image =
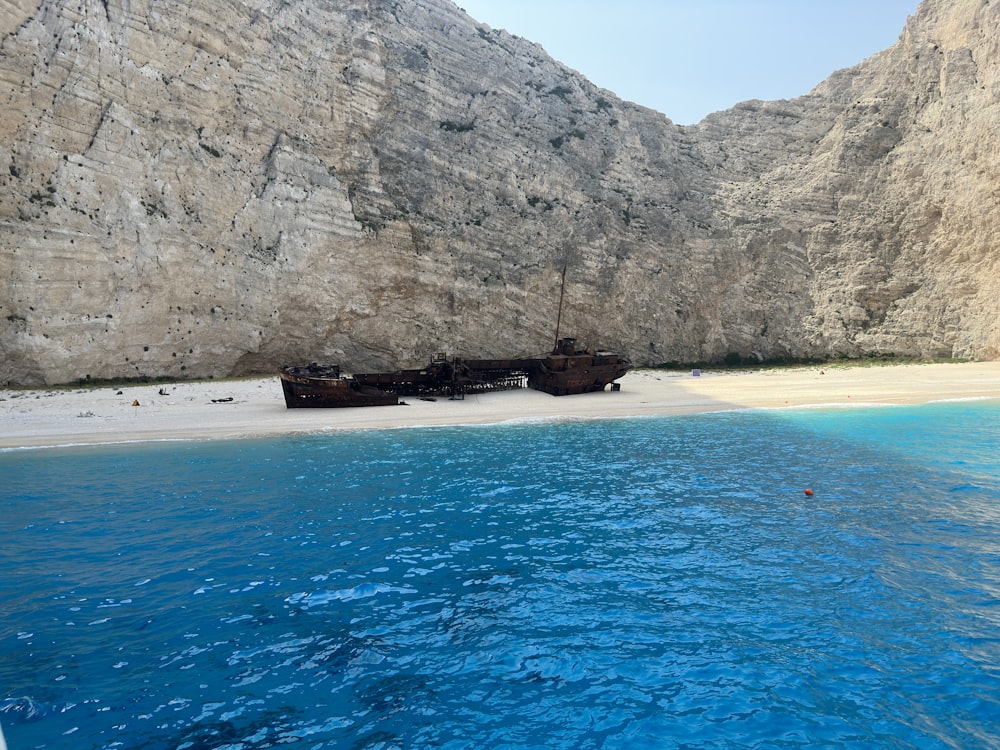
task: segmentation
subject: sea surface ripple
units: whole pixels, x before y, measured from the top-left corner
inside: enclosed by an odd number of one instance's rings
[[[0,722],[12,748],[259,749],[288,744],[311,748],[573,748],[1000,748],[1000,403],[978,402],[875,409],[738,412],[689,417],[364,432],[308,437],[11,452],[0,455],[0,566]]]

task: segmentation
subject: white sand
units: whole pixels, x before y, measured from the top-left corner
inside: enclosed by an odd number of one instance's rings
[[[575,419],[681,414],[735,409],[812,406],[921,403],[948,399],[1000,398],[1000,362],[855,367],[823,366],[739,372],[691,374],[649,370],[632,372],[621,379],[621,391],[558,397],[527,389],[471,396],[464,400],[404,398],[407,405],[340,409],[285,409],[278,377],[269,378],[104,388],[0,390],[0,448],[8,448],[181,439],[216,439],[393,427],[495,423],[520,420]]]

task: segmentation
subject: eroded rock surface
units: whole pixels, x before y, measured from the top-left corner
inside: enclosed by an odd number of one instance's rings
[[[0,0],[0,382],[37,383],[134,376],[202,377],[272,371],[282,363],[322,360],[356,371],[420,364],[439,351],[464,356],[533,355],[552,346],[561,268],[568,267],[562,330],[594,345],[621,349],[642,365],[674,361],[884,354],[997,358],[1000,346],[997,253],[1000,5],[983,0],[924,0],[894,46],[791,101],[743,103],[691,127],[676,126],[662,114],[622,101],[551,59],[535,44],[478,23],[446,0],[248,0],[242,1]]]

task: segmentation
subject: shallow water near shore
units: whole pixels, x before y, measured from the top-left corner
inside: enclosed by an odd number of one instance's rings
[[[286,744],[312,748],[909,748],[1000,747],[1000,401],[978,401],[902,407],[740,412],[664,418],[379,431],[235,442],[193,442],[0,453],[0,566],[0,720],[10,748],[269,748]]]

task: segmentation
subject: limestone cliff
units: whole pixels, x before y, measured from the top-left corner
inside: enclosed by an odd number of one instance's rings
[[[257,0],[156,3],[145,0],[0,0],[0,383],[63,382],[85,377],[210,376],[272,371],[282,363],[324,359],[354,370],[420,364],[437,351],[467,356],[537,354],[551,346],[561,269],[569,267],[562,330],[595,345],[622,349],[640,363],[721,359],[730,353],[763,359],[880,353],[995,358],[1000,347],[996,264],[1000,7],[985,0],[924,0],[894,46],[790,102],[748,102],[687,128],[599,89],[530,42],[480,24],[446,0]]]

